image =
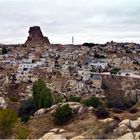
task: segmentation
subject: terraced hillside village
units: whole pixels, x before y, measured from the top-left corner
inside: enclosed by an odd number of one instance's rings
[[[0,138],[13,139],[44,139],[48,140],[53,139],[78,140],[91,139],[140,139],[140,44],[132,43],[119,43],[111,41],[104,44],[86,43],[78,45],[72,44],[67,45],[55,44],[51,44],[48,37],[44,36],[39,26],[34,26],[29,28],[29,35],[24,44],[7,45],[1,44],[0,47],[0,124]]]

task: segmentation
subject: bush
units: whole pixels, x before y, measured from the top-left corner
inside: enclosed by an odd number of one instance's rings
[[[10,101],[14,102],[18,102],[20,100],[16,97],[10,97]]]
[[[83,46],[92,47],[96,44],[93,43],[84,43]]]
[[[19,117],[23,115],[33,115],[36,110],[35,105],[32,99],[28,99],[28,100],[22,102],[20,107],[19,110],[19,114],[18,112],[19,116]]]
[[[92,106],[96,108],[98,108],[101,104],[102,106],[101,100],[100,102],[99,98],[95,97],[91,97],[91,98],[84,100],[83,103],[85,106]]]
[[[57,124],[63,124],[70,120],[72,118],[73,114],[72,115],[72,110],[69,106],[68,104],[61,106],[59,105],[55,112],[53,114],[54,122]]]
[[[56,96],[55,100],[55,104],[61,103],[63,100],[64,99],[60,96]]]
[[[103,108],[98,108],[95,112],[96,117],[100,119],[104,119],[109,117],[109,111],[107,109]]]
[[[111,110],[115,113],[123,113],[124,110],[115,108],[114,108]]]
[[[21,117],[21,122],[26,123],[29,121],[30,117],[30,115],[25,115],[24,113]]]
[[[68,99],[68,101],[76,102],[80,102],[81,98],[73,95],[70,95]]]
[[[18,126],[16,130],[16,139],[27,139],[27,137],[29,133],[28,129],[24,127],[20,126]]]
[[[14,111],[10,109],[2,109],[4,110],[0,110],[0,129],[3,133],[5,136],[6,134],[7,136],[8,132],[9,134],[12,129],[13,127],[14,129],[15,124],[17,121],[17,116],[15,112],[16,111]]]
[[[138,111],[139,110],[135,107],[133,107],[129,109],[129,113],[137,113]]]
[[[29,120],[29,116],[34,114],[34,113],[36,110],[35,105],[32,99],[29,99],[27,100],[22,103],[21,104],[21,105],[18,112],[19,117],[21,117],[21,121],[23,122],[27,122]]]
[[[122,69],[118,68],[114,68],[110,70],[110,74],[112,74],[116,75],[118,73],[120,73],[118,72]]]
[[[109,97],[105,100],[106,102],[106,104],[108,108],[121,109],[125,109],[125,105],[124,105],[122,97],[116,96],[111,96],[113,97]]]

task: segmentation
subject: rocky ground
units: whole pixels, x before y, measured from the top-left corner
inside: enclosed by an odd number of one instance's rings
[[[55,110],[56,106],[53,106],[49,109],[42,109],[38,110],[25,126],[26,127],[30,130],[29,138],[46,139],[50,140],[51,139],[59,139],[57,138],[64,139],[70,139],[72,140],[96,138],[103,139],[111,139],[109,138],[117,139],[115,138],[124,139],[138,139],[140,135],[140,111],[137,111],[139,112],[133,114],[128,112],[129,111],[125,111],[121,113],[114,113],[113,111],[109,110],[110,114],[109,118],[103,119],[99,119],[95,116],[94,112],[94,108],[89,107],[85,107],[78,103],[69,102],[70,107],[75,111],[75,115],[73,119],[63,125],[55,125],[53,121],[52,114],[53,111]]]

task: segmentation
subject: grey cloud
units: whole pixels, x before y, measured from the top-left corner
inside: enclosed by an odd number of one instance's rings
[[[95,42],[104,42],[112,40],[122,41],[131,41],[140,42],[139,38],[140,34],[139,27],[140,29],[140,16],[139,12],[140,6],[139,0],[119,0],[115,1],[111,0],[0,0],[0,17],[1,15],[0,23],[1,21],[0,30],[0,42],[8,43],[23,42],[25,41],[28,34],[28,30],[30,26],[37,25],[41,26],[44,34],[48,36],[53,43],[70,43],[72,34],[74,35],[77,43],[82,43],[86,41]]]

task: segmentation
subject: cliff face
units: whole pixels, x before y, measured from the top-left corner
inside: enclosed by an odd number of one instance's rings
[[[44,37],[41,30],[39,26],[32,26],[34,27],[30,27],[29,31],[29,35],[26,42],[25,41],[25,46],[28,47],[43,47],[47,45],[50,45],[50,41],[49,41],[48,37]]]
[[[122,101],[120,100],[124,97],[129,97],[135,100],[137,97],[140,102],[140,79],[136,78],[122,77],[117,77],[107,76],[103,76],[103,81],[104,85],[108,86],[107,87],[105,91],[105,95],[109,97],[109,98],[113,98],[117,100],[118,98],[118,101]]]

